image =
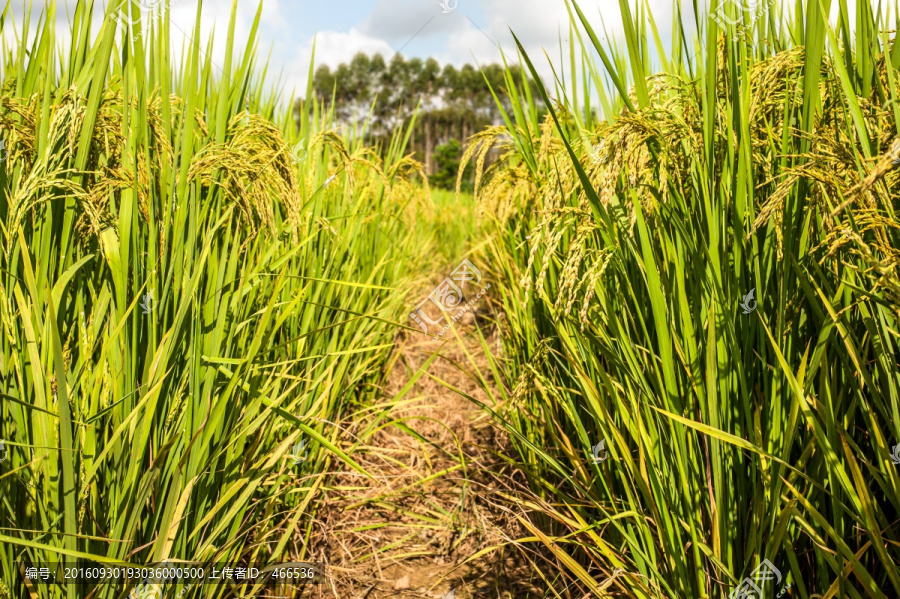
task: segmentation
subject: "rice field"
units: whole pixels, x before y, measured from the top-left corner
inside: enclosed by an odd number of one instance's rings
[[[379,597],[878,598],[900,597],[900,356],[897,349],[900,296],[898,9],[825,2],[759,5],[744,13],[719,3],[663,38],[647,8],[620,1],[624,35],[602,43],[584,2],[567,1],[571,23],[556,79],[540,79],[536,55],[510,47],[504,85],[491,87],[504,121],[470,137],[460,170],[475,164],[474,195],[430,189],[423,165],[407,150],[413,123],[398,126],[388,143],[370,146],[360,134],[335,127],[334,106],[314,102],[295,119],[292,100],[273,92],[256,51],[259,11],[247,40],[236,40],[234,3],[221,67],[209,45],[188,44],[175,56],[168,18],[123,26],[117,7],[78,1],[65,37],[55,28],[57,4],[25,7],[45,16],[37,21],[6,7],[0,16],[0,224],[0,439],[0,597]],[[327,575],[323,584],[140,584],[141,576],[102,585],[41,581],[26,570],[62,563],[116,566],[314,563]],[[466,260],[477,267],[479,289],[440,337],[410,314]]]
[[[415,167],[396,152],[385,160],[327,130],[328,114],[313,115],[295,132],[290,115],[252,74],[261,68],[252,52],[242,55],[229,38],[225,71],[219,74],[207,53],[195,45],[179,59],[169,55],[168,29],[138,32],[134,43],[123,45],[111,12],[96,39],[90,36],[91,13],[100,5],[79,2],[66,52],[58,56],[55,30],[44,23],[29,52],[4,52],[1,129],[8,154],[2,166],[3,257],[0,359],[3,432],[9,454],[0,476],[2,596],[81,596],[76,586],[26,588],[19,565],[58,562],[64,557],[146,565],[177,557],[205,562],[264,561],[304,536],[317,489],[334,460],[355,464],[338,445],[339,423],[358,404],[372,401],[381,363],[387,358],[403,304],[403,289],[417,277],[404,254],[421,257],[415,236],[391,239],[381,232],[407,228],[411,206],[428,200],[407,172]],[[299,469],[287,458],[302,435],[309,455]],[[120,590],[108,585],[94,596],[119,596]],[[307,139],[305,155],[292,151],[300,139]],[[13,31],[3,26],[7,47]]]

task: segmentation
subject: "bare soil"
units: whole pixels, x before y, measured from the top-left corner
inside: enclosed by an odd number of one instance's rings
[[[343,599],[418,598],[502,598],[543,596],[540,578],[524,553],[511,541],[525,536],[506,499],[519,478],[498,455],[508,442],[480,408],[463,393],[491,407],[494,403],[474,372],[478,369],[495,398],[496,387],[478,333],[479,329],[495,355],[499,354],[499,334],[493,324],[489,295],[438,340],[423,333],[401,332],[387,370],[383,401],[349,425],[346,448],[363,468],[372,475],[370,479],[344,466],[331,480],[315,522],[312,538],[312,558],[328,565],[331,580],[316,587],[312,594]],[[403,390],[418,374],[418,378],[404,394]]]

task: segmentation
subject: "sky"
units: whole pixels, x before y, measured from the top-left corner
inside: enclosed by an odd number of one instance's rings
[[[441,65],[484,64],[501,61],[501,47],[508,57],[515,57],[515,45],[511,32],[515,32],[546,82],[552,78],[551,63],[560,70],[559,43],[568,41],[569,21],[565,0],[263,0],[258,48],[262,56],[269,55],[269,81],[274,83],[279,76],[286,102],[295,90],[298,97],[304,95],[314,42],[316,63],[334,67],[351,59],[358,52],[381,53],[387,60],[399,52],[405,57],[436,58]],[[172,44],[177,57],[185,43],[198,43],[205,48],[208,37],[214,33],[213,60],[221,66],[224,59],[228,22],[233,0],[206,0],[201,3],[201,39],[194,40],[192,31],[200,0],[137,0],[146,7],[168,2],[170,7]],[[599,35],[605,39],[604,34],[624,45],[618,0],[579,0],[579,5]],[[649,0],[648,4],[665,47],[670,47],[674,3],[670,0]],[[238,48],[246,41],[259,4],[259,0],[238,0],[235,36]],[[68,14],[72,14],[77,0],[57,0],[57,29],[61,42],[68,37]],[[680,0],[685,24],[693,23],[692,0]],[[20,23],[23,4],[30,0],[13,0],[11,8]],[[99,31],[103,11],[99,7],[95,12],[95,31]],[[35,14],[45,5],[39,0],[32,0]],[[123,0],[94,0],[103,9],[108,1],[119,2]],[[764,0],[730,0],[756,5]],[[792,0],[769,0],[785,3]]]
[[[387,59],[399,52],[405,57],[436,58],[441,65],[484,64],[501,61],[500,48],[508,55],[515,56],[515,44],[511,32],[515,32],[544,76],[552,75],[544,50],[558,62],[560,39],[567,40],[569,19],[564,0],[264,0],[260,31],[260,51],[264,54],[271,50],[271,69],[282,76],[286,95],[296,88],[299,96],[304,94],[314,42],[316,63],[334,67],[351,59],[357,52],[380,53]],[[203,36],[208,35],[215,23],[217,34],[215,52],[224,56],[224,39],[232,0],[205,0],[202,11]],[[621,36],[618,0],[595,0],[581,3],[582,8],[599,28],[606,25],[611,34]],[[189,32],[197,11],[197,0],[171,0],[172,20],[182,33]],[[237,41],[246,39],[258,5],[255,0],[238,0]],[[650,3],[662,32],[671,30],[671,2],[654,0]]]

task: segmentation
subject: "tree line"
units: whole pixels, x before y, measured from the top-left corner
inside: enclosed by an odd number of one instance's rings
[[[503,124],[501,112],[491,92],[492,87],[505,111],[510,112],[512,107],[507,92],[507,73],[517,86],[530,85],[534,96],[538,96],[531,77],[524,77],[520,67],[491,64],[479,68],[466,64],[459,68],[449,64],[442,67],[435,59],[404,58],[399,54],[388,62],[379,53],[371,56],[359,52],[349,63],[343,63],[333,70],[326,65],[319,66],[314,73],[312,85],[316,101],[333,110],[338,125],[352,127],[359,124],[368,123],[364,133],[367,142],[386,148],[394,129],[408,124],[418,108],[413,132],[410,137],[408,151],[424,164],[433,185],[449,188],[455,185],[456,168],[469,136],[489,125]],[[307,99],[298,99],[294,107],[298,114],[307,109]]]

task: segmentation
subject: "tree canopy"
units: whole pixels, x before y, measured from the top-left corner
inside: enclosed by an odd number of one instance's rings
[[[424,163],[429,174],[436,171],[434,156],[435,148],[455,140],[461,144],[453,151],[462,151],[469,136],[487,126],[503,124],[501,113],[491,92],[492,87],[505,110],[511,111],[511,104],[507,91],[507,76],[511,77],[517,86],[535,86],[531,78],[523,77],[521,67],[492,64],[477,68],[468,64],[458,68],[450,64],[442,67],[436,59],[405,58],[399,54],[388,62],[379,53],[371,56],[359,52],[349,63],[341,64],[333,70],[326,65],[318,66],[313,77],[313,93],[317,102],[322,102],[327,110],[333,108],[337,124],[347,126],[367,122],[365,133],[368,142],[376,144],[387,141],[395,128],[409,122],[418,108],[418,114],[409,149]],[[305,99],[300,99],[294,107],[298,112],[308,109]]]

